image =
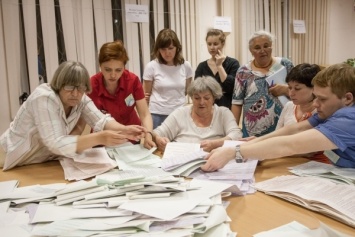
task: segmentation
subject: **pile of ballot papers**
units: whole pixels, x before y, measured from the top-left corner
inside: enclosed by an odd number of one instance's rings
[[[0,187],[2,191],[0,195],[0,213],[1,217],[0,231],[2,236],[81,236],[170,236],[233,236],[237,235],[231,231],[225,205],[222,201],[221,195],[222,191],[231,187],[231,185],[205,180],[186,180],[172,175],[158,168],[149,168],[142,170],[124,171],[116,169],[98,176],[90,181],[79,181],[67,184],[61,183],[46,185],[36,185],[24,187],[17,187],[17,182],[0,182]]]

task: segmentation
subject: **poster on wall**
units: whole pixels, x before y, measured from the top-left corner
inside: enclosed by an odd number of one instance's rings
[[[126,4],[125,6],[126,18],[126,22],[143,22],[148,23],[149,21],[149,12],[148,5],[140,5],[130,4]]]
[[[293,29],[295,34],[305,34],[306,32],[305,21],[303,20],[293,20]]]
[[[214,20],[214,29],[219,29],[223,31],[223,32],[227,32],[230,33],[231,31],[231,18],[229,17],[215,17]]]

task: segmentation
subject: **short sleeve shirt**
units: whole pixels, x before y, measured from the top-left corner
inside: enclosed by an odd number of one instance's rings
[[[145,97],[141,81],[139,79],[136,75],[132,73],[125,69],[121,77],[118,81],[118,86],[114,96],[110,94],[105,87],[103,74],[100,72],[95,75],[91,77],[92,92],[88,95],[93,101],[97,107],[101,112],[110,114],[116,121],[124,125],[141,125],[141,122],[139,118],[135,109],[136,101],[144,99]]]
[[[236,74],[235,86],[233,95],[232,104],[243,105],[243,118],[242,125],[243,137],[256,136],[261,136],[269,133],[275,130],[277,123],[283,107],[278,98],[273,96],[269,91],[269,85],[266,78],[285,66],[287,73],[292,69],[293,65],[291,61],[285,58],[276,58],[277,62],[270,68],[268,74],[261,74],[252,70],[251,66],[251,62],[239,68]]]
[[[342,167],[355,168],[355,106],[351,106],[349,107],[345,107],[337,111],[331,116],[325,120],[319,118],[318,113],[309,118],[308,120],[312,126],[323,134],[339,148],[332,151],[340,157],[335,165]]]
[[[182,106],[186,103],[186,98],[185,94],[186,88],[186,80],[193,77],[191,65],[188,61],[184,61],[184,63],[180,65],[173,66],[162,64],[155,59],[151,61],[146,65],[143,76],[143,79],[147,81],[152,81],[152,89],[150,97],[149,105],[149,109],[151,113],[163,115],[168,115],[176,109]]]

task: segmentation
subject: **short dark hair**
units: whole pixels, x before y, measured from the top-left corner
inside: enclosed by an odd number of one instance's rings
[[[287,83],[292,82],[297,82],[305,85],[310,88],[313,88],[312,81],[312,79],[316,76],[319,71],[321,71],[320,67],[316,64],[303,63],[298,65],[291,69],[291,70],[286,77],[286,81]]]

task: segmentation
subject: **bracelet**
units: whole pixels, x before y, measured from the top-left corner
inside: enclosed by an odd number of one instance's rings
[[[152,136],[153,139],[153,133],[150,131],[145,132],[148,133]]]

